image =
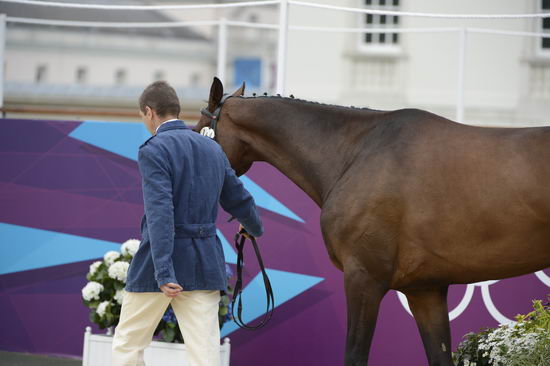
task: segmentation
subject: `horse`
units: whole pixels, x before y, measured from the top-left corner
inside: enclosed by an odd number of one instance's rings
[[[421,109],[403,109],[387,111],[322,104],[280,96],[244,97],[245,83],[232,94],[224,96],[222,82],[214,77],[208,102],[194,131],[200,132],[204,127],[213,127],[216,141],[221,145],[237,175],[245,174],[255,161],[264,161],[274,166],[304,191],[321,209],[320,224],[325,245],[332,263],[343,272],[347,309],[347,325],[345,366],[367,365],[380,302],[390,288],[405,293],[418,327],[430,366],[453,366],[447,300],[448,285],[500,279],[534,272],[550,267],[550,127],[510,128],[494,128],[464,125]]]

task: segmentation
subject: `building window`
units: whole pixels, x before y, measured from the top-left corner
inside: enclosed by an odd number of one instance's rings
[[[40,83],[44,83],[46,81],[47,73],[47,66],[43,64],[41,64],[36,67],[35,76],[35,83],[40,84]]]
[[[255,13],[250,13],[248,17],[248,21],[251,23],[257,23],[258,21],[258,15]]]
[[[153,77],[154,81],[165,80],[165,75],[164,71],[160,70],[156,70],[153,75]]]
[[[118,85],[122,85],[126,84],[127,74],[126,70],[121,68],[119,69],[117,69],[115,73],[115,84]]]
[[[88,71],[86,67],[78,67],[76,70],[75,79],[76,77],[76,83],[81,84],[83,84],[87,82],[88,75]]]
[[[395,49],[399,45],[400,37],[400,33],[361,33],[360,47],[364,49],[373,49],[377,48],[382,49]],[[387,15],[361,14],[361,26],[364,28],[395,28],[399,27],[400,21],[399,16]],[[364,6],[366,9],[398,11],[400,6],[400,0],[364,0]]]
[[[540,46],[543,52],[547,52],[550,53],[550,37],[541,37],[540,42]],[[541,29],[542,27],[541,32],[550,34],[550,18],[542,18],[540,19]],[[542,10],[542,12],[550,12],[550,0],[541,0]]]

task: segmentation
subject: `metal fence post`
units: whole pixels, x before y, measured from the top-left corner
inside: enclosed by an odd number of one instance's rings
[[[287,47],[288,25],[288,17],[289,13],[288,8],[288,0],[281,0],[279,4],[279,23],[278,46],[277,69],[277,81],[276,85],[277,93],[283,96],[285,95],[286,77],[286,69]]]
[[[225,78],[227,58],[227,23],[226,18],[220,18],[218,25],[218,32],[217,67],[217,77],[224,83],[226,82]]]
[[[465,65],[466,57],[467,31],[467,28],[461,28],[459,31],[459,45],[458,68],[457,93],[456,110],[456,121],[462,123],[464,122],[464,111],[465,113],[464,100]]]

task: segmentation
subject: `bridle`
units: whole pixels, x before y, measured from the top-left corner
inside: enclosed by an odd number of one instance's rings
[[[201,129],[200,132],[201,135],[208,137],[216,141],[217,122],[218,123],[222,108],[224,104],[228,98],[232,97],[232,95],[225,94],[222,98],[219,103],[216,107],[214,112],[210,112],[207,108],[201,108],[200,114],[209,118],[209,124]]]

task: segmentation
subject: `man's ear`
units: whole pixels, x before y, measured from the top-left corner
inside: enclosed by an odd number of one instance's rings
[[[208,110],[212,113],[219,104],[220,103],[223,96],[223,86],[221,81],[216,77],[214,77],[213,82],[211,86],[208,104]]]
[[[144,115],[148,117],[152,116],[152,109],[148,106],[146,104],[145,108],[145,112]]]
[[[232,96],[240,96],[244,95],[245,87],[245,83],[244,80],[240,88],[233,93]]]

